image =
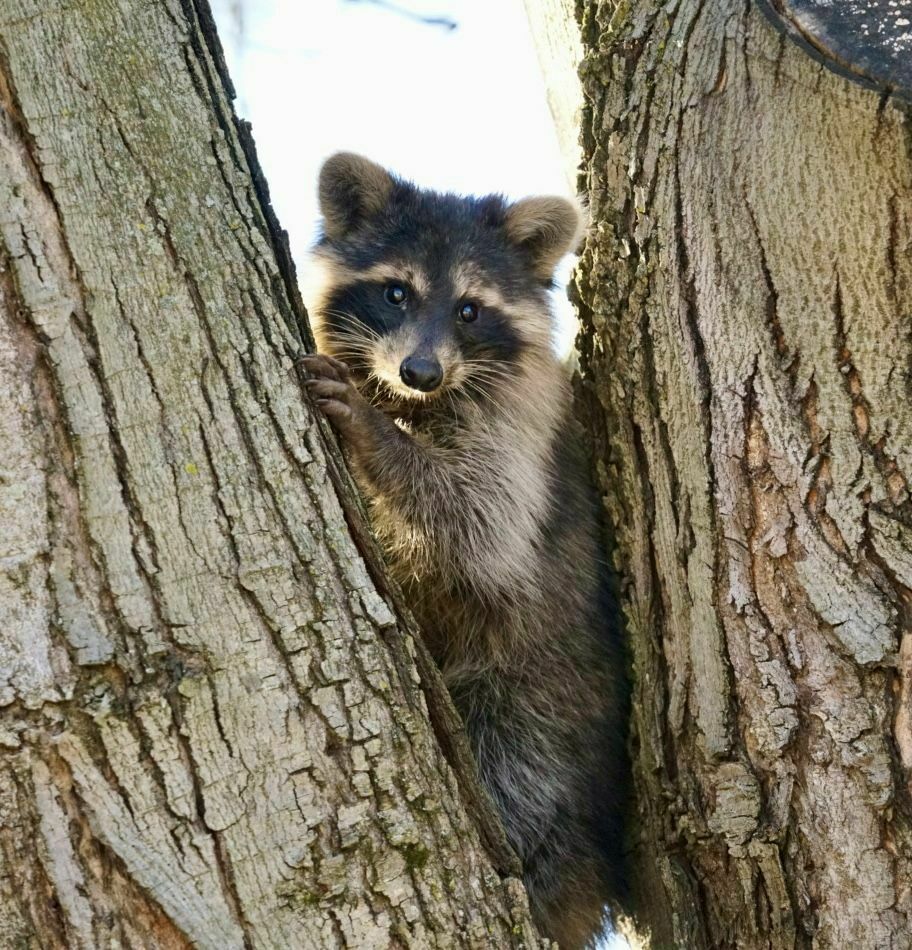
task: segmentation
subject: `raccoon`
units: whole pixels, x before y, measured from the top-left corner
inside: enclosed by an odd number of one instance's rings
[[[356,480],[368,501],[374,528],[463,718],[481,775],[501,815],[509,839],[521,859],[534,918],[541,930],[567,948],[591,946],[605,922],[605,907],[623,898],[622,817],[627,774],[625,665],[609,578],[599,540],[599,514],[572,419],[569,380],[555,353],[548,294],[556,264],[581,238],[581,214],[571,202],[557,197],[532,197],[509,205],[501,196],[465,197],[419,189],[363,157],[342,152],[325,161],[318,180],[323,232],[313,251],[323,287],[309,302],[319,354],[305,358],[309,389],[348,447]]]

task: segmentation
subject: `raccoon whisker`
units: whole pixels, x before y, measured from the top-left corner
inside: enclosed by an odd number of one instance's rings
[[[349,312],[332,309],[320,309],[316,311],[321,317],[330,317],[342,322],[345,327],[354,331],[360,336],[367,336],[374,340],[379,341],[381,337],[379,333]]]
[[[470,376],[484,378],[509,380],[515,378],[515,373],[512,374],[500,365],[492,362],[483,362],[470,360],[466,361],[467,367],[466,374]]]
[[[464,360],[465,364],[471,366],[491,366],[504,367],[504,362],[499,359],[488,357],[479,357],[469,357]]]
[[[375,344],[381,342],[381,334],[374,329],[365,326],[353,318],[350,318],[346,321],[340,321],[341,325],[337,328],[337,332],[341,332],[358,340],[366,344]]]
[[[445,392],[446,395],[452,410],[453,415],[458,425],[460,421],[459,411],[457,401],[454,397],[454,390],[449,388]]]
[[[366,354],[352,353],[335,348],[332,348],[331,355],[340,360],[347,365],[349,369],[355,371],[359,376],[366,371],[366,367],[369,361],[369,357]]]
[[[503,379],[511,379],[515,378],[515,373],[511,374],[505,370],[494,367],[479,367],[468,370],[467,375],[481,377]]]
[[[463,395],[467,401],[472,403],[487,402],[491,400],[490,394],[485,391],[480,390],[476,387],[463,389]]]
[[[470,394],[469,390],[470,380],[466,377],[457,384],[452,387],[452,391],[463,396],[470,398]]]
[[[332,345],[333,351],[336,356],[344,360],[347,357],[353,357],[369,361],[373,351],[369,348],[364,348],[350,345],[349,341],[335,337],[327,337],[327,339]]]
[[[508,381],[507,378],[491,377],[479,375],[470,375],[465,382],[492,392],[500,385]]]
[[[363,323],[359,319],[356,314],[336,308],[325,307],[323,308],[319,308],[316,312],[324,316],[332,316],[355,321],[360,325]],[[366,329],[371,329],[365,325],[364,325]]]
[[[468,392],[466,388],[466,380],[464,379],[458,383],[451,386],[448,390],[449,393],[455,394],[460,397],[468,397]]]
[[[471,371],[466,374],[466,380],[489,386],[495,388],[515,382],[515,377],[505,373]]]
[[[493,395],[491,391],[472,379],[466,378],[460,385],[460,389],[468,395],[473,392],[484,399],[492,399]]]
[[[332,342],[347,346],[352,349],[356,349],[368,352],[375,350],[377,345],[376,341],[360,339],[352,334],[344,332],[323,333],[323,337]]]
[[[368,395],[368,401],[372,406],[376,406],[381,399],[380,385],[382,387],[382,382],[374,372],[369,372],[367,380],[376,382],[377,387],[374,393]]]
[[[356,350],[349,347],[342,347],[333,345],[333,355],[342,360],[350,356],[364,357],[370,355],[364,350]],[[336,341],[330,341],[334,343]]]
[[[382,402],[383,392],[385,390],[390,391],[387,383],[374,371],[370,370],[367,377],[368,382],[373,381],[376,385],[376,390],[373,394],[369,396],[368,401],[372,406],[376,406]]]
[[[474,367],[498,368],[504,370],[507,368],[505,364],[502,360],[484,357],[469,357],[464,361],[466,366]]]
[[[370,349],[376,346],[380,341],[380,337],[368,337],[365,339],[361,333],[356,332],[354,328],[351,329],[343,328],[340,330],[335,330],[321,334],[328,339],[335,340],[346,343],[350,346],[356,346],[362,349]]]
[[[369,351],[373,348],[371,343],[357,338],[347,333],[333,332],[324,334],[327,339],[341,343],[346,345],[353,349],[357,349]]]
[[[346,334],[338,333],[328,333],[324,335],[327,341],[339,348],[367,357],[373,353],[376,348],[372,343],[359,340]]]

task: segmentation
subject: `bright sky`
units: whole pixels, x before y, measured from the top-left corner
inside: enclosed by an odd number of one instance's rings
[[[237,110],[252,122],[257,148],[279,220],[290,235],[292,253],[306,285],[306,257],[317,226],[315,183],[321,162],[336,150],[356,150],[424,186],[466,193],[501,192],[514,199],[531,194],[567,194],[566,178],[535,52],[521,0],[255,0],[214,0],[213,9],[238,95]],[[577,329],[575,318],[563,292],[554,295],[559,321],[559,349],[568,350]],[[419,21],[408,13],[453,21],[455,29]]]
[[[338,149],[360,152],[424,186],[465,193],[501,192],[514,199],[531,194],[567,194],[567,181],[522,0],[245,0],[213,0],[212,6],[238,95],[237,111],[252,122],[257,149],[279,220],[288,233],[299,273],[305,273],[307,252],[317,230],[316,177],[323,160]],[[571,349],[577,321],[562,291],[554,293],[561,351]],[[417,21],[411,14],[454,21],[454,29]],[[608,939],[601,950],[622,950],[627,942]]]

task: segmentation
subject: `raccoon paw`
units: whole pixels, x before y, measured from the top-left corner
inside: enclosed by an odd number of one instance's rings
[[[386,417],[367,402],[361,395],[351,380],[348,369],[345,364],[333,358],[320,354],[304,356],[300,362],[310,377],[304,382],[308,390],[315,398],[317,407],[327,416],[337,430],[350,441],[358,442],[375,426]]]
[[[340,360],[325,354],[312,353],[301,356],[296,362],[304,368],[306,372],[312,376],[326,378],[338,381],[350,381],[350,373],[346,364]]]

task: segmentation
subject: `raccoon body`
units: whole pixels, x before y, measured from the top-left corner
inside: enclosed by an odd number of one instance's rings
[[[420,190],[360,156],[337,154],[324,165],[319,182],[324,232],[313,253],[324,280],[310,308],[320,355],[306,358],[310,390],[349,446],[356,478],[370,505],[373,524],[463,718],[481,773],[524,868],[536,923],[564,947],[582,947],[595,938],[604,921],[605,906],[622,895],[621,818],[626,770],[624,663],[609,582],[599,542],[599,517],[571,416],[569,382],[553,351],[548,289],[555,264],[579,240],[580,216],[572,204],[560,198],[531,198],[509,206],[501,197],[468,198]]]

